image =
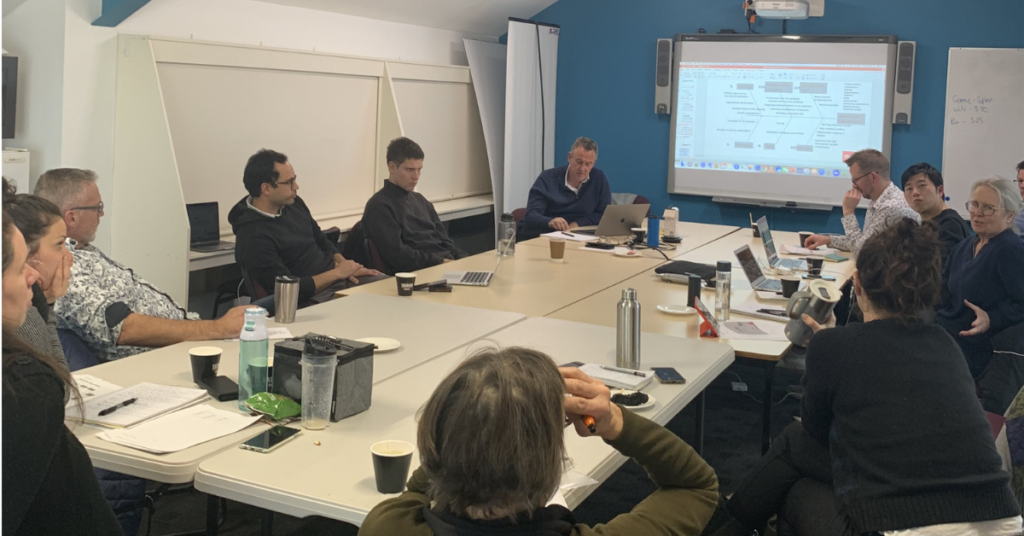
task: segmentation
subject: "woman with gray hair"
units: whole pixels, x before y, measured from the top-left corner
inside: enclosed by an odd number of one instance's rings
[[[412,475],[403,494],[378,504],[369,514],[358,533],[363,536],[389,535],[442,536],[499,534],[504,536],[607,535],[699,535],[718,503],[717,480],[711,467],[689,446],[670,431],[610,402],[609,388],[575,368],[558,369],[546,354],[523,348],[513,347],[500,350],[489,349],[472,356],[442,381],[420,413],[418,435],[421,466]],[[582,437],[596,435],[624,455],[634,457],[655,481],[659,488],[632,510],[597,528],[576,523],[570,511],[558,505],[546,506],[556,492],[567,459],[563,435],[567,416]],[[593,416],[596,434],[583,424],[583,415]]]
[[[944,268],[947,284],[944,303],[937,311],[936,320],[958,343],[966,358],[971,373],[977,382],[985,410],[1002,415],[1024,381],[1023,371],[991,370],[995,365],[992,338],[1000,332],[1024,321],[1024,243],[1012,228],[1013,219],[1022,209],[1023,202],[1014,182],[1001,177],[992,177],[975,182],[971,190],[971,199],[966,204],[975,236],[969,237],[954,247]]]

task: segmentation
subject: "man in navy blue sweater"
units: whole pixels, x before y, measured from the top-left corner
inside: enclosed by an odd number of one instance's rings
[[[543,171],[530,190],[526,212],[517,232],[518,240],[527,240],[553,230],[566,231],[582,226],[597,225],[611,199],[611,191],[606,175],[594,166],[597,159],[597,144],[591,139],[580,137],[574,142],[568,155],[568,165]]]

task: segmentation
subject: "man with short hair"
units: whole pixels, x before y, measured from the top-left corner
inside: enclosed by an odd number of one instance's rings
[[[420,146],[410,138],[402,137],[393,140],[389,143],[386,153],[389,176],[382,189],[375,193],[367,202],[362,220],[366,235],[374,244],[384,262],[395,272],[409,272],[463,258],[468,255],[455,246],[432,204],[421,194],[415,191],[423,167],[424,153]]]
[[[127,268],[109,258],[91,244],[103,214],[104,204],[96,184],[97,176],[93,171],[73,168],[47,170],[39,179],[33,194],[49,200],[60,208],[67,228],[68,247],[74,258],[67,293],[55,302],[54,310],[58,316],[58,327],[73,331],[97,357],[105,361],[131,356],[148,350],[185,341],[223,339],[238,336],[244,321],[244,307],[233,308],[220,319],[212,321],[199,320],[198,314],[187,311],[168,296]]]
[[[1019,189],[1022,199],[1024,199],[1024,160],[1015,167],[1017,172],[1015,181]],[[1024,211],[1020,211],[1014,219],[1014,223],[1020,236],[1024,239]]]
[[[902,175],[902,182],[906,201],[921,217],[922,221],[933,220],[939,226],[939,237],[945,246],[942,256],[944,262],[950,250],[970,234],[970,227],[955,210],[947,207],[945,203],[944,182],[941,173],[928,163],[919,163],[909,167]]]
[[[597,225],[611,201],[611,189],[607,178],[603,172],[595,167],[598,151],[596,141],[580,136],[573,144],[568,155],[568,165],[543,171],[539,176],[530,191],[525,215],[517,230],[518,240],[527,240],[551,231],[567,231],[582,226]]]
[[[335,245],[323,233],[303,201],[298,195],[297,176],[286,155],[269,149],[262,149],[248,159],[243,175],[243,183],[249,195],[242,198],[229,212],[228,219],[236,236],[235,257],[237,262],[246,269],[249,279],[269,294],[273,294],[277,276],[294,276],[299,278],[298,302],[300,307],[331,300],[335,291],[381,278],[382,274],[343,257]]]
[[[921,218],[907,203],[899,188],[891,182],[889,174],[890,167],[888,159],[879,151],[872,149],[865,149],[855,153],[845,160],[850,169],[851,179],[853,187],[846,193],[842,203],[843,216],[841,221],[846,235],[811,235],[803,246],[813,249],[822,246],[830,246],[839,249],[849,251],[856,256],[867,239],[881,231],[893,225],[903,218],[910,218],[920,223]],[[854,211],[863,197],[870,199],[865,219],[865,224],[862,231]]]

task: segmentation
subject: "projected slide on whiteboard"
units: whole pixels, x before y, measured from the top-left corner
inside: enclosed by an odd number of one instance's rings
[[[844,161],[852,152],[871,147],[888,153],[891,83],[888,44],[756,42],[756,35],[736,51],[737,42],[679,43],[673,122],[670,191],[736,198],[742,201],[800,202],[810,205],[839,205],[851,178]],[[775,51],[767,53],[751,53],[768,47]],[[873,46],[875,53],[866,53],[865,46]]]

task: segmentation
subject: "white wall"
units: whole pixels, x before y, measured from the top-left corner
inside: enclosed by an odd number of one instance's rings
[[[24,147],[32,150],[32,177],[54,167],[83,167],[95,170],[101,178],[99,185],[111,219],[116,213],[118,200],[113,197],[113,147],[117,33],[138,34],[267,46],[441,64],[467,65],[463,41],[465,37],[497,41],[497,36],[483,37],[469,34],[246,0],[153,0],[114,29],[90,25],[101,13],[102,0],[26,0],[3,17],[3,48],[20,58],[17,138],[5,141],[5,146]],[[112,251],[110,225],[100,225],[95,244],[103,250]]]

